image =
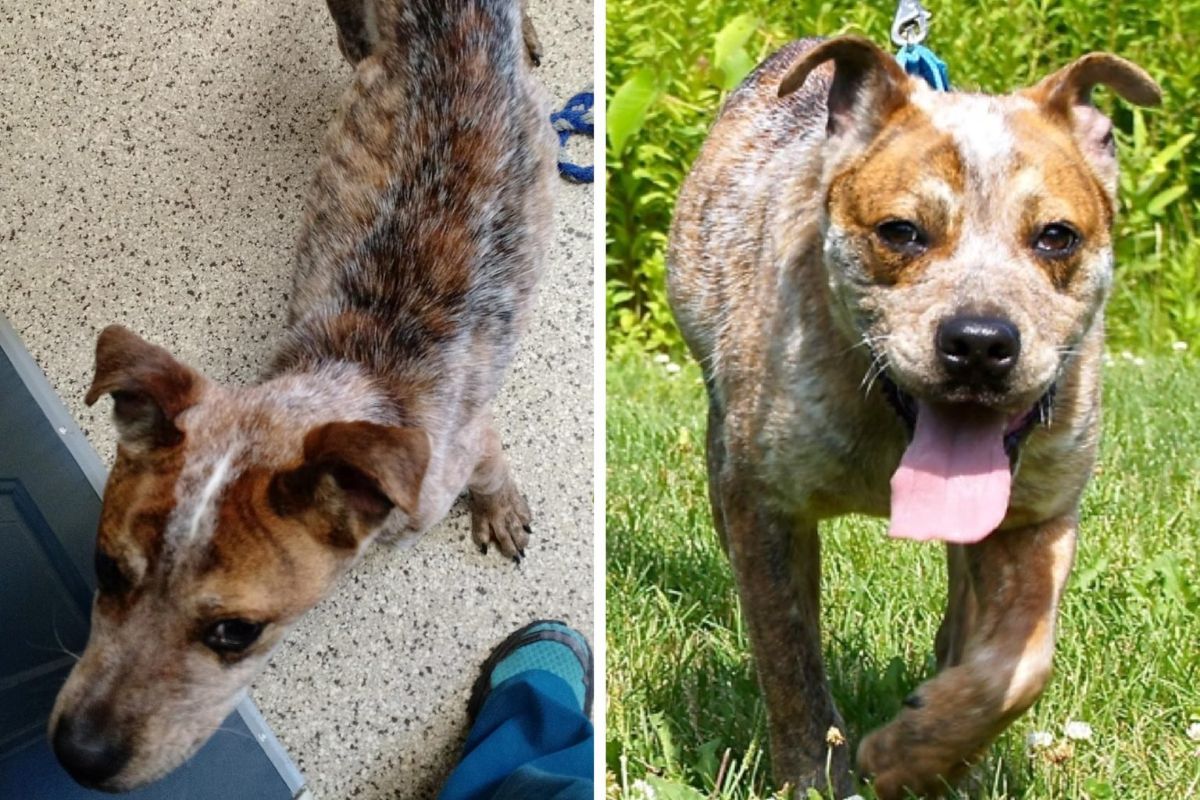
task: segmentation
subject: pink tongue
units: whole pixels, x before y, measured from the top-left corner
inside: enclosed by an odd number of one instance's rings
[[[1007,511],[1011,485],[1010,465],[1003,443],[1007,422],[1002,416],[982,411],[968,413],[919,402],[914,436],[891,480],[891,536],[919,540],[937,539],[953,543],[969,544],[980,541],[999,526]]]

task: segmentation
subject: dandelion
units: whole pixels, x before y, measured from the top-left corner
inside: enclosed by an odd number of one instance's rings
[[[1051,733],[1044,731],[1035,731],[1028,734],[1026,738],[1027,747],[1031,750],[1041,750],[1051,747],[1054,743],[1054,738]]]
[[[1200,722],[1193,722],[1188,727],[1186,733],[1187,736],[1190,740],[1200,742]]]
[[[654,362],[660,364],[666,364],[670,362],[670,356],[664,353],[659,353],[654,356]]]
[[[1080,721],[1068,721],[1064,727],[1064,734],[1068,739],[1075,740],[1091,740],[1093,732],[1091,727],[1088,723]]]
[[[656,796],[656,792],[652,786],[643,780],[634,780],[630,787],[631,790],[630,795],[634,798],[639,798],[643,800],[654,800]]]
[[[1176,341],[1172,343],[1172,349],[1177,352],[1182,352],[1188,350],[1188,343],[1184,341]]]
[[[841,730],[835,726],[831,726],[828,730],[825,737],[827,744],[833,747],[844,745],[847,742]]]
[[[679,372],[681,368],[679,364],[673,363],[668,363],[666,366],[666,371],[671,374],[674,374]]]

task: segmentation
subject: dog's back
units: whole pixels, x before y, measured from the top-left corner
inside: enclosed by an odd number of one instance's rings
[[[362,6],[363,38],[374,38],[330,129],[310,192],[299,247],[289,335],[274,364],[274,372],[308,368],[325,359],[355,360],[387,384],[394,397],[452,393],[463,416],[470,416],[494,394],[528,314],[547,239],[554,142],[541,93],[531,76],[522,40],[522,18],[518,0],[418,0]]]

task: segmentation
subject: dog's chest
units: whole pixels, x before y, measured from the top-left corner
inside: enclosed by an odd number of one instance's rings
[[[813,373],[776,391],[773,397],[763,399],[756,437],[764,479],[782,501],[792,507],[824,518],[847,513],[888,514],[890,499],[889,479],[899,463],[906,442],[902,424],[874,389],[870,394],[849,397],[831,389],[830,383]]]

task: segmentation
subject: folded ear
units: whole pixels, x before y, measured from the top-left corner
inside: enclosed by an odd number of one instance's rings
[[[280,514],[288,514],[320,505],[335,516],[348,513],[355,523],[350,531],[353,544],[370,534],[395,508],[410,516],[416,512],[424,475],[429,462],[430,448],[427,434],[421,429],[386,426],[364,421],[327,423],[310,431],[304,439],[304,462],[300,467],[277,475],[271,486],[272,503]]]
[[[1089,53],[1057,71],[1022,93],[1049,114],[1070,127],[1083,154],[1090,159],[1103,178],[1115,186],[1117,164],[1111,121],[1092,104],[1092,91],[1098,85],[1108,86],[1119,96],[1131,103],[1141,106],[1158,106],[1162,99],[1161,89],[1151,76],[1134,63],[1108,53]]]
[[[94,379],[84,399],[87,405],[92,405],[104,394],[110,394],[114,401],[114,418],[122,444],[138,448],[173,446],[181,441],[184,436],[173,423],[178,414],[196,403],[203,379],[199,374],[176,360],[163,348],[150,344],[122,326],[112,325],[103,330],[97,340]]]
[[[909,78],[893,57],[865,38],[857,36],[842,36],[825,41],[808,50],[782,79],[777,94],[784,97],[799,89],[813,71],[826,62],[833,62],[833,78],[828,88],[827,103],[828,113],[827,132],[831,136],[857,130],[865,136],[873,136],[891,114],[907,103],[909,98]]]

